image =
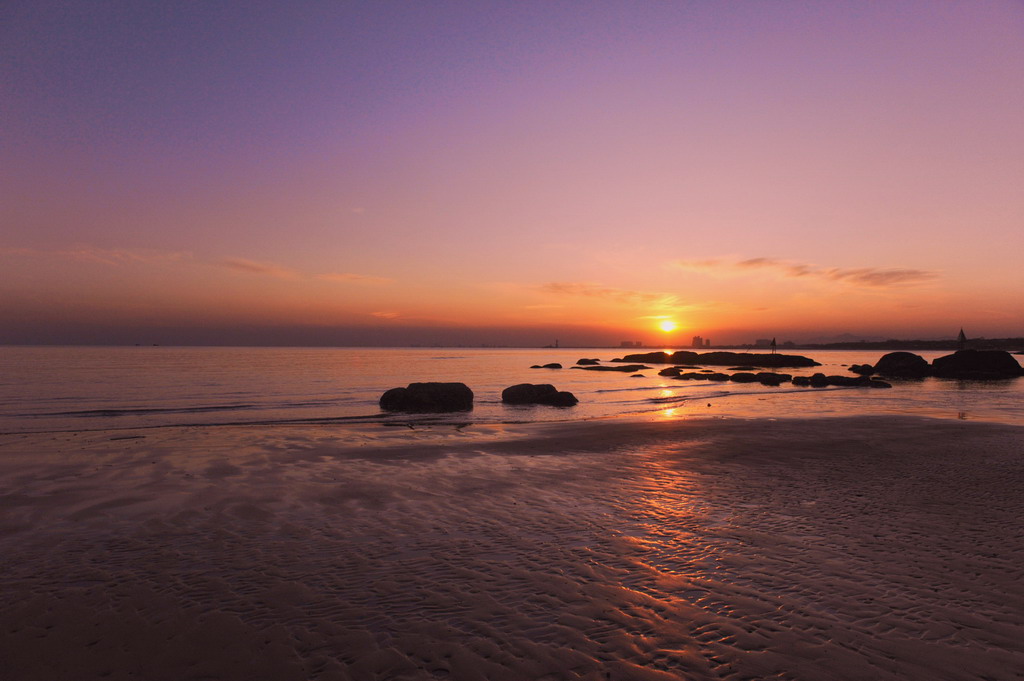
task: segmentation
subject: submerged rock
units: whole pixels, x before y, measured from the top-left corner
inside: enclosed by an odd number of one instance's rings
[[[502,391],[502,401],[507,404],[521,405],[526,404],[537,404],[566,407],[577,405],[578,399],[570,392],[557,390],[552,384],[531,384],[526,383],[510,386]]]
[[[473,410],[473,391],[464,384],[456,382],[426,382],[424,383],[412,383],[404,388],[394,388],[387,391],[382,395],[379,401],[380,408],[387,411],[424,412],[444,412]]]
[[[582,358],[577,360],[576,365],[595,365],[599,364],[599,359],[593,358]]]
[[[536,369],[563,369],[562,365],[559,363],[549,363],[544,365],[532,365],[531,368]]]
[[[951,378],[975,380],[995,380],[1011,378],[1024,375],[1024,370],[1009,352],[1000,350],[979,350],[967,349],[958,351],[953,354],[936,358],[932,363],[932,371],[933,375],[944,378]]]

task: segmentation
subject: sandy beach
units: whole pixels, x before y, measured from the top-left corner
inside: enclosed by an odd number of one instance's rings
[[[808,420],[601,421],[584,423],[451,427],[205,427],[0,435],[0,678],[13,681],[92,679],[457,679],[543,679],[1010,680],[1024,677],[1024,428],[988,424],[887,416]]]

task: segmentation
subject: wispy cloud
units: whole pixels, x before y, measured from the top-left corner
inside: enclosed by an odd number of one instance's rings
[[[401,316],[400,313],[392,311],[379,311],[371,313],[371,315],[378,318],[391,320],[399,318]]]
[[[293,278],[297,276],[295,271],[277,264],[250,260],[242,258],[231,257],[220,260],[215,264],[233,271],[282,278]]]
[[[355,273],[327,273],[318,276],[317,278],[325,281],[378,285],[392,283],[394,280],[390,278],[359,274]]]
[[[677,301],[676,296],[660,292],[650,292],[621,289],[585,282],[549,282],[540,286],[539,290],[548,294],[563,296],[575,296],[601,299],[619,303],[633,305],[642,304],[675,305]]]
[[[66,249],[0,248],[0,256],[16,256],[54,258],[71,261],[86,262],[114,266],[134,263],[143,264],[174,262],[191,259],[191,253],[145,249],[107,249],[84,246]]]
[[[815,265],[767,257],[758,257],[740,260],[723,260],[719,259],[697,260],[679,260],[672,263],[676,268],[696,271],[729,274],[758,270],[772,272],[785,278],[815,278],[821,280],[840,282],[862,287],[883,288],[921,284],[937,278],[938,272],[908,268],[878,268],[874,267],[848,268],[823,267]]]

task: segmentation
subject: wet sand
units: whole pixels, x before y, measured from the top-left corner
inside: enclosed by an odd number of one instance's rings
[[[0,436],[0,679],[353,679],[544,679],[1011,680],[1024,676],[1024,428],[901,417],[812,420],[727,420],[410,428],[223,427]]]

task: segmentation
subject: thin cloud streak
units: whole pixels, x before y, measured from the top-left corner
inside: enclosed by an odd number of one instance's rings
[[[394,279],[383,277],[353,273],[327,273],[318,276],[317,278],[326,281],[345,283],[353,283],[375,285],[380,285],[393,283]]]
[[[820,280],[840,282],[862,287],[883,288],[918,285],[938,278],[938,272],[908,268],[877,268],[873,267],[851,268],[829,268],[766,257],[758,257],[736,261],[713,259],[688,261],[684,260],[673,261],[672,265],[677,268],[694,271],[728,274],[741,273],[745,271],[762,270],[772,271],[786,278],[815,278]]]
[[[297,276],[295,271],[285,267],[276,264],[256,261],[240,258],[231,257],[223,259],[215,263],[217,265],[233,271],[245,273],[269,276],[280,278],[293,278]]]
[[[106,249],[91,247],[80,247],[70,249],[52,250],[25,248],[6,248],[0,249],[0,256],[17,256],[54,258],[72,261],[93,263],[114,266],[132,263],[147,264],[169,262],[176,262],[192,259],[192,254],[187,252],[148,250],[114,249]]]
[[[676,296],[659,292],[648,292],[619,289],[586,282],[548,282],[537,288],[544,293],[563,296],[578,296],[606,300],[618,303],[633,305],[640,304],[675,305],[677,301]]]

